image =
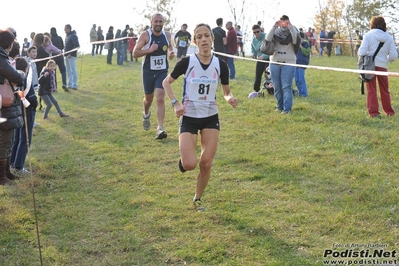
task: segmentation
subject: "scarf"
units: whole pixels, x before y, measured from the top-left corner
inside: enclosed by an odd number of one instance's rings
[[[292,36],[290,30],[287,28],[280,27],[275,31],[274,36],[274,40],[282,45],[287,45],[291,43],[292,43]],[[300,43],[301,43],[301,39],[299,35],[299,32],[295,26],[294,27],[294,28],[297,34],[296,35],[297,40],[295,46],[293,43],[294,47],[294,50],[295,54],[299,51]]]

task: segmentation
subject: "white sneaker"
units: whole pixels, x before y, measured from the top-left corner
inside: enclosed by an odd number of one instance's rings
[[[145,117],[144,113],[143,116],[143,128],[146,132],[147,131],[150,129],[151,123],[150,119],[151,113],[150,111],[147,117]]]
[[[158,129],[156,133],[156,135],[155,139],[157,139],[161,140],[167,138],[167,134],[165,130],[161,129]]]

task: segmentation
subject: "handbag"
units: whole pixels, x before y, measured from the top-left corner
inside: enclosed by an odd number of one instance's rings
[[[2,107],[10,107],[14,101],[15,99],[14,91],[13,88],[9,82],[5,77],[4,80],[3,84],[0,84],[0,88],[1,102]]]
[[[380,42],[378,47],[372,56],[365,55],[358,58],[358,69],[361,70],[375,70],[375,58],[378,53],[384,44],[384,42]],[[361,87],[361,94],[364,94],[364,83],[366,83],[370,81],[374,76],[374,74],[359,73],[359,78],[362,82]]]
[[[110,42],[106,42],[104,45],[104,49],[110,49]]]
[[[271,42],[266,40],[265,38],[262,42],[260,49],[260,50],[263,54],[272,55],[274,54],[275,50],[275,46],[273,42],[271,40]]]

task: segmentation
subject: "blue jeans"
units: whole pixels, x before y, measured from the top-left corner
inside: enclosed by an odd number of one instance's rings
[[[298,95],[300,96],[307,97],[308,95],[307,86],[305,78],[305,68],[297,67],[296,66],[295,75],[295,83],[298,89]]]
[[[58,103],[58,102],[52,94],[47,94],[49,95],[42,95],[41,97],[44,102],[46,105],[46,107],[44,111],[43,118],[47,118],[50,110],[52,107],[54,105],[59,115],[63,114],[63,113]]]
[[[121,49],[117,49],[117,64],[119,65],[123,65],[124,56],[123,55],[123,48],[119,48]]]
[[[235,79],[236,71],[235,72],[234,58],[228,57],[227,58],[227,64],[229,68],[230,72],[230,79]]]
[[[73,88],[77,89],[78,87],[78,83],[77,85],[78,79],[78,77],[76,63],[77,58],[73,56],[71,56],[65,58],[65,62],[68,82],[67,87],[69,88]]]
[[[28,151],[28,147],[26,139],[26,134],[25,125],[21,127],[14,130],[14,138],[11,152],[10,161],[10,165],[18,169],[23,169]],[[31,144],[33,127],[36,113],[36,111],[29,107],[26,110],[26,122],[28,134],[28,138],[29,144]]]
[[[292,83],[295,73],[295,66],[289,66],[273,64],[270,64],[271,79],[273,83],[274,89],[274,95],[276,99],[277,103],[277,108],[282,111],[287,112],[292,111],[293,100]]]
[[[126,61],[127,63],[127,48],[128,44],[123,42],[122,45],[122,52],[123,60],[121,61]]]

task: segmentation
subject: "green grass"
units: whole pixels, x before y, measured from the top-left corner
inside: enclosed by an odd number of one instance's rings
[[[35,128],[30,157],[34,179],[43,261],[45,265],[323,265],[323,251],[337,244],[387,244],[387,250],[398,249],[398,161],[399,155],[398,116],[369,119],[356,74],[309,69],[306,74],[310,97],[294,98],[293,114],[284,116],[274,112],[275,102],[273,97],[249,99],[254,77],[254,62],[236,60],[237,80],[231,83],[232,92],[239,100],[239,107],[235,110],[223,100],[219,100],[221,132],[211,179],[204,196],[207,212],[195,213],[191,204],[198,170],[181,174],[178,170],[178,121],[168,103],[165,125],[169,135],[165,141],[154,140],[156,117],[152,117],[153,128],[147,132],[142,129],[142,90],[140,64],[107,65],[104,57],[83,56],[78,59],[80,89],[67,94],[62,91],[55,95],[63,110],[72,116],[60,119],[52,108],[49,121],[42,121],[42,112],[37,112],[37,120],[41,125]],[[35,227],[30,178],[18,180],[16,187],[0,187],[0,265],[40,265]],[[356,68],[356,59],[348,57],[311,58],[312,65],[348,68]],[[394,109],[399,110],[398,78],[389,78]],[[399,72],[399,62],[389,64],[389,71]],[[181,77],[174,87],[176,94],[181,94]],[[155,103],[151,109],[155,115]]]

